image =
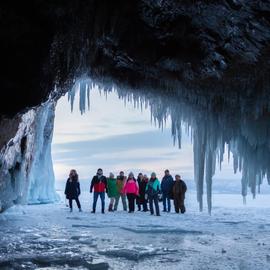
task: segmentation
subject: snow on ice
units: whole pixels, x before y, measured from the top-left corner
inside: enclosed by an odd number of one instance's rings
[[[63,193],[65,182],[58,183],[58,191],[62,198],[61,202],[51,205],[14,206],[0,216],[0,240],[0,269],[121,269],[159,269],[184,270],[188,269],[197,270],[205,269],[212,270],[242,269],[247,270],[253,270],[270,269],[269,253],[270,227],[269,195],[262,195],[256,200],[249,201],[248,206],[244,206],[238,194],[213,194],[214,203],[212,216],[197,211],[197,207],[195,190],[189,190],[186,199],[187,212],[183,215],[173,213],[162,213],[161,217],[153,216],[148,213],[140,212],[129,214],[120,208],[117,212],[102,215],[99,200],[96,214],[90,214],[92,198],[88,192],[83,192],[80,198],[84,212],[79,213],[75,206],[72,214],[65,205]],[[106,199],[106,210],[108,206],[108,199]]]

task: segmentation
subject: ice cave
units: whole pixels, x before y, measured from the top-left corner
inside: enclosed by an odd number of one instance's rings
[[[0,4],[1,38],[0,48],[1,60],[0,156],[0,269],[253,269],[270,269],[269,237],[270,138],[270,71],[269,67],[270,51],[270,2],[257,0],[191,1],[160,0],[112,1],[105,0],[73,1],[40,1],[22,2],[11,1]],[[153,124],[161,130],[169,123],[172,143],[183,150],[183,139],[188,137],[192,146],[193,174],[192,184],[188,184],[187,214],[162,213],[161,218],[152,216],[145,218],[144,213],[135,213],[127,217],[125,211],[91,215],[86,207],[82,213],[68,213],[65,204],[63,191],[59,192],[54,170],[55,162],[52,153],[55,119],[58,105],[63,98],[68,96],[69,111],[79,110],[83,118],[91,104],[91,92],[96,90],[105,95],[113,94],[123,103],[132,104],[134,110],[148,110]],[[238,176],[240,205],[234,195],[225,193],[230,183],[225,182],[218,195],[213,194],[215,176],[224,166],[226,162],[230,163],[232,172]],[[84,205],[90,205],[92,198],[87,192],[82,194]],[[245,205],[248,195],[253,197],[252,203]],[[188,188],[194,185],[194,193]]]

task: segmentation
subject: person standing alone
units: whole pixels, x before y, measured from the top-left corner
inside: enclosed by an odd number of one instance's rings
[[[81,205],[79,200],[80,190],[80,185],[77,172],[74,169],[70,171],[69,177],[67,180],[65,189],[65,193],[66,197],[69,201],[70,212],[74,211],[73,210],[72,205],[72,201],[75,200],[77,204],[79,210],[81,213]]]
[[[171,198],[172,188],[174,183],[173,178],[170,174],[169,170],[168,169],[164,172],[165,174],[162,180],[161,185],[162,194],[163,206],[163,212],[170,212],[171,208],[171,204],[170,200]]]
[[[98,198],[99,196],[101,200],[102,212],[104,215],[105,211],[105,192],[107,189],[107,180],[105,176],[103,176],[103,171],[100,167],[97,171],[97,173],[92,179],[90,188],[90,192],[91,194],[94,188],[94,195],[93,204],[93,208],[91,213],[95,213],[96,211],[96,206]]]

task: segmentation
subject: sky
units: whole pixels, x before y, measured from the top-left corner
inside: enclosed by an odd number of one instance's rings
[[[103,168],[104,174],[107,175],[112,172],[116,175],[121,169],[127,173],[131,171],[136,175],[140,172],[148,174],[155,171],[160,179],[165,169],[169,169],[173,175],[180,174],[183,179],[193,179],[193,147],[190,139],[183,131],[182,146],[181,150],[172,142],[170,119],[162,130],[155,126],[151,121],[150,109],[141,109],[134,108],[133,104],[119,99],[115,91],[106,95],[96,89],[92,89],[90,96],[90,109],[85,114],[81,115],[79,108],[78,96],[76,94],[74,110],[72,113],[71,108],[66,95],[59,100],[57,105],[52,150],[56,180],[65,180],[69,172],[73,168],[77,170],[81,179],[90,179],[96,172],[99,167]],[[223,163],[222,171],[216,173],[216,178],[235,179],[240,180],[240,174],[233,175],[232,164]]]

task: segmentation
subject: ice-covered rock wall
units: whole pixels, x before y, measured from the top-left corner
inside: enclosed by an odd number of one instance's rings
[[[41,203],[52,202],[58,199],[54,186],[54,175],[51,154],[51,144],[53,132],[54,121],[55,101],[48,101],[38,107],[29,110],[21,116],[21,120],[16,134],[6,145],[1,152],[0,160],[1,164],[0,171],[0,210],[2,211],[15,203]]]
[[[70,101],[72,110],[76,92],[80,93],[79,98],[79,102],[81,113],[85,112],[87,105],[89,106],[89,92],[92,87],[99,87],[101,91],[109,91],[116,90],[121,98],[134,103],[134,106],[140,108],[149,106],[150,107],[153,120],[162,128],[169,115],[172,122],[172,135],[174,140],[178,142],[179,147],[181,147],[181,136],[182,130],[186,130],[190,135],[193,143],[194,161],[194,174],[197,190],[197,198],[200,210],[203,210],[203,192],[206,189],[208,211],[211,212],[212,204],[212,179],[215,173],[216,167],[222,167],[222,163],[225,155],[225,145],[228,149],[228,158],[232,155],[234,167],[231,170],[242,172],[242,194],[244,201],[249,188],[254,197],[260,190],[260,185],[265,177],[270,185],[270,124],[267,112],[259,112],[260,106],[253,111],[245,112],[243,104],[239,104],[239,110],[237,115],[234,111],[215,112],[206,106],[201,106],[197,103],[188,102],[186,99],[173,96],[166,92],[157,95],[150,89],[143,90],[137,89],[134,91],[125,87],[122,88],[111,83],[105,84],[103,81],[101,84],[85,78],[77,81],[68,95]]]

